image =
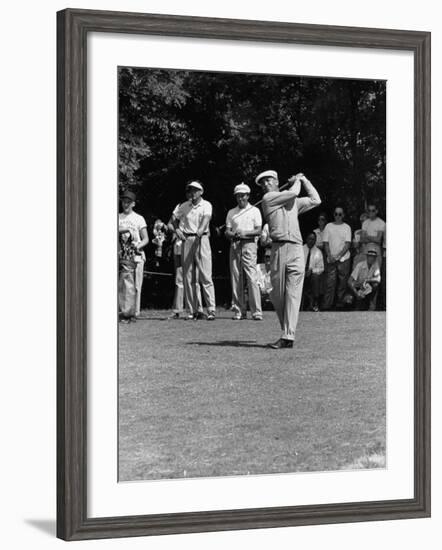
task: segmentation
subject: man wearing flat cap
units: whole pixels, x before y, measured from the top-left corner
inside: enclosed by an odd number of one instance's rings
[[[381,282],[381,275],[378,260],[378,254],[377,247],[373,246],[369,246],[366,251],[366,259],[359,262],[355,267],[348,281],[348,285],[354,298],[356,310],[369,310],[374,311],[376,308],[376,300],[380,282]]]
[[[249,204],[250,188],[243,183],[236,186],[234,190],[237,206],[228,212],[226,220],[226,236],[231,242],[229,259],[230,263],[232,294],[232,307],[235,312],[233,320],[247,319],[247,307],[244,290],[244,274],[247,281],[250,308],[253,320],[262,321],[261,295],[258,284],[257,265],[257,242],[262,226],[262,218],[259,209]]]
[[[271,256],[271,278],[272,286],[271,299],[280,323],[282,333],[279,340],[268,345],[273,349],[293,348],[301,300],[305,267],[305,262],[302,237],[299,226],[298,215],[303,213],[319,205],[321,200],[316,190],[309,180],[301,173],[289,178],[289,188],[283,191],[279,190],[278,173],[272,170],[267,170],[256,177],[255,181],[261,188],[263,192],[262,206],[264,217],[269,226],[269,233],[272,241]],[[298,198],[302,186],[307,196]]]
[[[177,237],[183,241],[182,248],[182,260],[184,291],[184,299],[187,312],[187,319],[198,319],[198,297],[196,292],[197,284],[201,284],[202,292],[207,309],[207,320],[214,320],[216,307],[214,286],[212,278],[212,256],[209,235],[209,225],[212,215],[212,204],[202,198],[204,190],[201,182],[195,180],[187,184],[186,193],[189,199],[180,205],[176,214],[178,225],[176,232]]]
[[[135,256],[136,265],[135,274],[136,300],[135,315],[139,316],[140,312],[141,296],[144,272],[145,256],[143,249],[149,242],[147,227],[144,217],[138,214],[134,210],[136,197],[133,192],[126,190],[120,196],[122,211],[119,215],[119,232],[129,230],[132,240],[134,246],[139,253]]]

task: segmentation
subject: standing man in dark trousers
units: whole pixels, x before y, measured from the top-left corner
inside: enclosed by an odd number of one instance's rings
[[[326,286],[322,309],[325,310],[330,310],[335,302],[336,295],[336,308],[340,309],[344,307],[344,297],[346,292],[348,279],[350,274],[351,260],[350,248],[352,238],[350,226],[344,222],[344,210],[341,206],[337,206],[334,211],[334,222],[328,223],[324,231],[323,239],[326,258]]]
[[[261,187],[264,194],[262,205],[264,216],[268,224],[270,237],[272,241],[271,258],[271,280],[272,284],[271,299],[278,317],[282,332],[279,340],[268,346],[273,349],[293,348],[301,300],[305,267],[305,262],[302,237],[299,226],[298,215],[319,205],[321,201],[318,193],[309,180],[301,173],[289,179],[290,188],[280,192],[277,172],[269,170],[258,175],[255,181]],[[301,183],[306,193],[306,197],[298,198],[301,187]]]

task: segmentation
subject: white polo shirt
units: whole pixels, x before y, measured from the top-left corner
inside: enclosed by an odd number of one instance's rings
[[[358,283],[364,283],[367,279],[373,280],[379,283],[381,279],[380,269],[376,262],[371,266],[369,268],[367,261],[363,260],[356,265],[351,275],[352,278]]]
[[[316,234],[316,242],[315,246],[317,246],[321,251],[323,247],[323,239],[325,228],[321,231],[319,227],[313,230],[313,232]]]
[[[249,204],[243,209],[236,207],[230,210],[229,211],[226,218],[226,229],[228,229],[235,233],[238,231],[243,231],[247,232],[262,228],[262,217],[259,209]]]
[[[304,251],[305,267],[307,267],[306,265],[309,252],[310,252],[309,268],[312,269],[312,273],[318,275],[322,274],[324,271],[324,266],[323,257],[322,253],[319,248],[315,245],[310,249],[308,248],[307,244],[304,244],[303,249]]]
[[[368,237],[373,236],[377,236],[377,233],[380,232],[384,233],[386,228],[386,224],[381,218],[377,217],[374,220],[368,219],[365,220],[362,225],[362,230],[367,233]]]
[[[368,219],[363,222],[362,226],[362,230],[366,232],[369,240],[370,240],[370,237],[376,237],[380,231],[385,237],[386,224],[381,218],[377,217],[374,220]],[[383,255],[381,247],[378,243],[373,243],[369,242],[365,244],[363,250],[364,254],[368,249],[370,247],[375,247],[379,256]]]
[[[346,242],[351,242],[351,228],[347,223],[338,224],[331,222],[326,225],[324,230],[323,241],[329,243],[330,253],[333,257],[334,256],[341,252]],[[344,262],[350,258],[350,251],[348,251],[340,258],[339,262]]]
[[[176,216],[179,221],[179,228],[186,233],[196,233],[204,216],[212,217],[212,207],[211,203],[203,199],[196,205],[193,205],[191,200],[185,202],[180,205],[176,213]]]

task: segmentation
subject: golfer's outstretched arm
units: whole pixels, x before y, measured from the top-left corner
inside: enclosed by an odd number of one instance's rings
[[[297,200],[298,208],[298,213],[300,214],[309,210],[321,204],[321,200],[319,194],[311,182],[304,176],[302,176],[301,179],[304,189],[308,195]]]

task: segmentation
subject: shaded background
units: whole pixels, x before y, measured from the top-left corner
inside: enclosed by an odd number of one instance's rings
[[[271,168],[278,171],[281,184],[293,173],[304,172],[320,192],[322,206],[302,216],[300,224],[304,235],[316,227],[319,211],[326,211],[329,220],[336,204],[343,205],[347,213],[346,220],[354,230],[360,228],[359,217],[371,200],[377,203],[381,217],[385,218],[386,183],[385,178],[386,150],[386,81],[339,79],[119,67],[119,190],[132,189],[137,195],[136,210],[146,218],[150,236],[155,219],[168,220],[174,207],[183,200],[185,183],[191,179],[201,179],[205,188],[205,198],[214,205],[211,236],[214,259],[214,276],[223,282],[217,284],[217,291],[223,302],[229,293],[227,242],[223,235],[216,234],[215,227],[224,223],[227,212],[235,203],[232,193],[234,186],[243,181],[252,187],[251,203],[262,198],[253,180],[260,171]],[[154,251],[151,243],[147,249],[148,269],[171,272],[170,248],[160,264],[152,261]],[[156,276],[150,286],[152,293],[161,280]],[[151,305],[158,306],[165,305],[154,301]]]

